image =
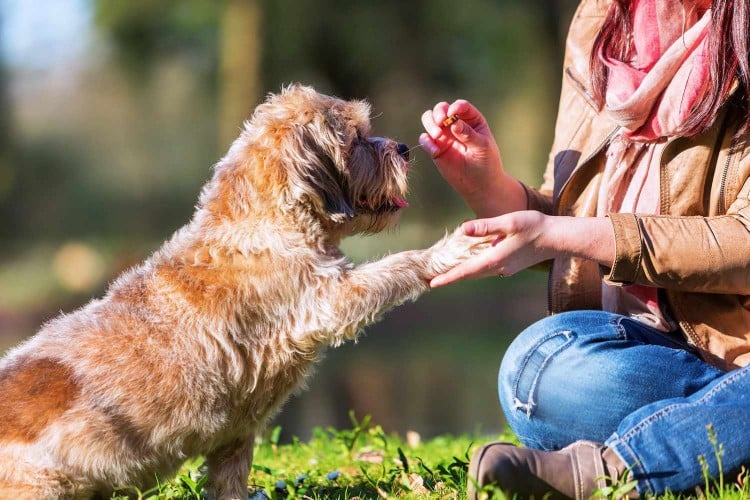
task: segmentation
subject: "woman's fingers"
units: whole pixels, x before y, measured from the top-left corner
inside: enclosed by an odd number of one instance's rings
[[[486,121],[479,111],[468,101],[461,99],[449,104],[445,102],[439,102],[431,109],[425,111],[421,117],[422,124],[431,142],[420,136],[420,143],[435,159],[452,147],[461,156],[465,155],[468,150],[473,147],[480,150],[487,147],[487,139],[482,131],[486,128]]]
[[[492,218],[480,219],[465,222],[461,227],[464,234],[473,237],[496,237],[491,247],[472,257],[443,274],[434,278],[430,283],[431,287],[443,286],[464,279],[498,275],[509,276],[532,265],[556,257],[555,248],[544,242],[543,235],[556,220],[536,211],[518,211]]]
[[[450,131],[455,138],[466,146],[484,146],[485,142],[482,136],[477,133],[467,122],[462,119],[459,119],[450,126]]]
[[[434,110],[427,110],[422,114],[421,119],[422,124],[426,132],[431,138],[436,139],[442,136],[442,135],[446,135],[446,131],[435,121],[434,116]]]
[[[487,250],[474,257],[470,258],[447,272],[432,279],[430,283],[430,288],[435,288],[466,279],[490,276],[502,272],[498,267],[498,263],[502,256],[496,247]]]
[[[449,149],[455,141],[451,138],[444,136],[434,139],[426,133],[422,133],[419,138],[419,143],[428,154],[434,159],[436,159],[445,153]]]
[[[443,152],[438,144],[426,133],[422,133],[419,137],[419,143],[422,147],[431,157],[435,158],[439,156]]]
[[[482,147],[486,147],[487,143],[486,138],[481,134],[476,131],[478,127],[486,128],[486,122],[482,114],[468,101],[460,99],[449,105],[444,102],[439,103],[435,105],[432,111],[432,116],[433,122],[437,127],[435,131],[439,130],[444,133],[446,130],[466,148],[471,146]]]
[[[457,115],[471,127],[473,128],[479,125],[483,125],[487,122],[484,117],[478,109],[468,101],[463,99],[459,99],[450,104],[446,109],[447,116]]]
[[[434,109],[427,110],[422,114],[421,119],[423,125],[427,133],[433,138],[437,138],[447,133],[446,129],[441,125],[445,119],[449,104],[446,102],[439,102],[432,108]]]
[[[434,106],[432,111],[435,122],[438,126],[442,126],[445,119],[449,116],[448,112],[449,108],[449,104],[446,102],[439,102]]]
[[[463,223],[462,228],[463,232],[468,236],[474,236],[479,237],[491,235],[495,235],[502,236],[513,233],[517,230],[516,225],[513,223],[515,215],[513,213],[491,218],[471,220]]]

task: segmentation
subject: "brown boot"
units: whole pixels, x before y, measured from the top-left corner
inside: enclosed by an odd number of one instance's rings
[[[565,499],[588,500],[595,490],[603,488],[612,482],[604,477],[618,480],[627,467],[615,453],[601,444],[587,441],[577,441],[559,451],[550,452],[518,447],[508,443],[491,443],[477,450],[469,464],[469,478],[467,488],[467,499],[478,500],[478,489],[490,484],[521,499]],[[629,494],[637,499],[637,493],[633,490]]]

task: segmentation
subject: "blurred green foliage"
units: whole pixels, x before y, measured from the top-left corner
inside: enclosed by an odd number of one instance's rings
[[[97,24],[107,31],[124,62],[132,66],[131,70],[138,73],[148,71],[155,62],[154,58],[157,53],[167,51],[191,51],[208,62],[210,66],[215,65],[217,54],[216,36],[219,16],[222,2],[207,0],[130,0],[126,2],[119,0],[95,0],[96,15],[95,20]]]
[[[71,116],[58,99],[29,97],[0,108],[0,124],[16,119],[6,127],[0,171],[0,218],[11,222],[0,225],[3,239],[42,239],[98,235],[115,236],[128,226],[145,238],[160,237],[186,220],[201,182],[209,175],[206,169],[229,146],[217,137],[219,103],[224,86],[219,68],[226,49],[220,43],[223,10],[231,3],[258,3],[261,19],[260,70],[253,85],[261,91],[254,100],[292,80],[316,85],[321,90],[345,97],[368,98],[374,103],[376,132],[414,144],[419,131],[419,115],[439,100],[465,97],[479,103],[499,133],[534,119],[534,143],[527,146],[522,165],[511,166],[533,179],[540,174],[549,140],[557,88],[557,68],[548,68],[549,55],[559,53],[559,39],[545,24],[543,14],[554,6],[568,12],[573,1],[523,2],[516,0],[469,0],[458,5],[450,0],[380,1],[321,0],[317,1],[279,0],[93,0],[98,45],[104,46],[104,54],[92,52],[91,58],[76,76],[76,86],[66,92]],[[434,172],[420,173],[412,184],[418,202],[411,216],[444,224],[464,207]],[[520,93],[529,94],[537,109],[526,109],[509,123],[498,123],[507,104]],[[252,105],[240,111],[248,117]],[[428,168],[421,156],[417,166]],[[43,85],[56,86],[52,77]],[[111,136],[120,136],[114,145]]]
[[[190,218],[200,188],[256,103],[288,82],[301,82],[345,98],[366,98],[372,103],[374,132],[414,145],[421,130],[420,114],[440,100],[471,99],[486,115],[500,144],[506,169],[526,182],[537,183],[546,162],[558,95],[563,36],[576,0],[381,0],[87,0],[78,0],[77,5],[90,8],[91,20],[85,53],[45,68],[0,62],[0,341],[6,345],[36,330],[42,321],[102,293],[110,279],[145,256]],[[466,401],[483,401],[491,390],[493,363],[514,332],[543,313],[543,277],[517,277],[511,286],[463,284],[437,293],[369,330],[384,339],[381,355],[369,358],[376,366],[403,354],[408,377],[437,361],[444,370],[460,370],[450,376],[430,368],[430,376],[449,380],[457,388],[474,387]],[[435,170],[429,158],[418,149],[414,155],[408,209],[397,232],[345,241],[345,251],[359,261],[386,252],[428,245],[471,213]],[[406,417],[439,430],[467,431],[467,417],[453,404],[449,413],[435,407],[448,391],[394,382],[401,372],[395,368],[382,383],[414,393],[414,411]],[[367,360],[343,366],[340,358],[329,365],[339,374],[322,371],[321,378],[340,381],[350,369],[363,373]],[[479,424],[500,419],[494,402],[480,411]],[[463,370],[458,345],[483,369]],[[377,420],[400,426],[392,411],[382,408]],[[425,356],[424,345],[447,346],[442,354]],[[356,347],[345,356],[372,355]],[[346,402],[348,408],[369,404],[360,399]],[[41,1],[26,8],[45,9]],[[286,426],[315,424],[314,419]]]

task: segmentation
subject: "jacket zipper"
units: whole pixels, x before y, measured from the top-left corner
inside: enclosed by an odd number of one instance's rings
[[[548,315],[553,314],[552,305],[552,278],[554,270],[555,265],[555,261],[553,258],[548,275],[547,292],[547,307]]]
[[[733,156],[736,152],[735,149],[738,143],[737,139],[734,135],[730,143],[729,149],[720,181],[718,205],[719,213],[726,213],[727,208],[725,207],[726,199],[726,184],[728,176],[731,160]]]
[[[575,174],[579,171],[581,166],[593,159],[606,145],[620,128],[619,126],[612,130],[600,144],[581,162],[577,166],[562,186],[559,194],[553,208],[553,213],[557,213],[562,196],[566,188]],[[547,308],[549,314],[553,314],[552,293],[553,276],[555,265],[555,261],[553,259],[548,276],[547,299]]]
[[[667,215],[669,211],[669,208],[666,202],[668,197],[664,193],[665,188],[668,184],[666,177],[666,172],[664,168],[664,155],[674,141],[678,139],[678,137],[670,137],[664,147],[661,151],[658,164],[659,170],[659,215]]]
[[[597,111],[599,111],[599,107],[597,106],[595,98],[587,88],[574,73],[571,67],[569,65],[565,70],[565,74],[569,77],[577,89],[582,95],[589,105]]]
[[[562,198],[564,191],[574,176],[580,169],[580,167],[595,157],[606,145],[620,128],[618,125],[606,137],[583,161],[579,162],[577,167],[573,171],[561,188],[555,204],[555,210],[559,207],[559,203]]]

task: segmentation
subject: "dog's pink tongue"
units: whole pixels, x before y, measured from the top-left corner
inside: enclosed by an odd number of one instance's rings
[[[394,195],[392,199],[393,203],[398,207],[401,208],[405,208],[409,206],[409,203],[403,198],[399,196],[395,195]]]

